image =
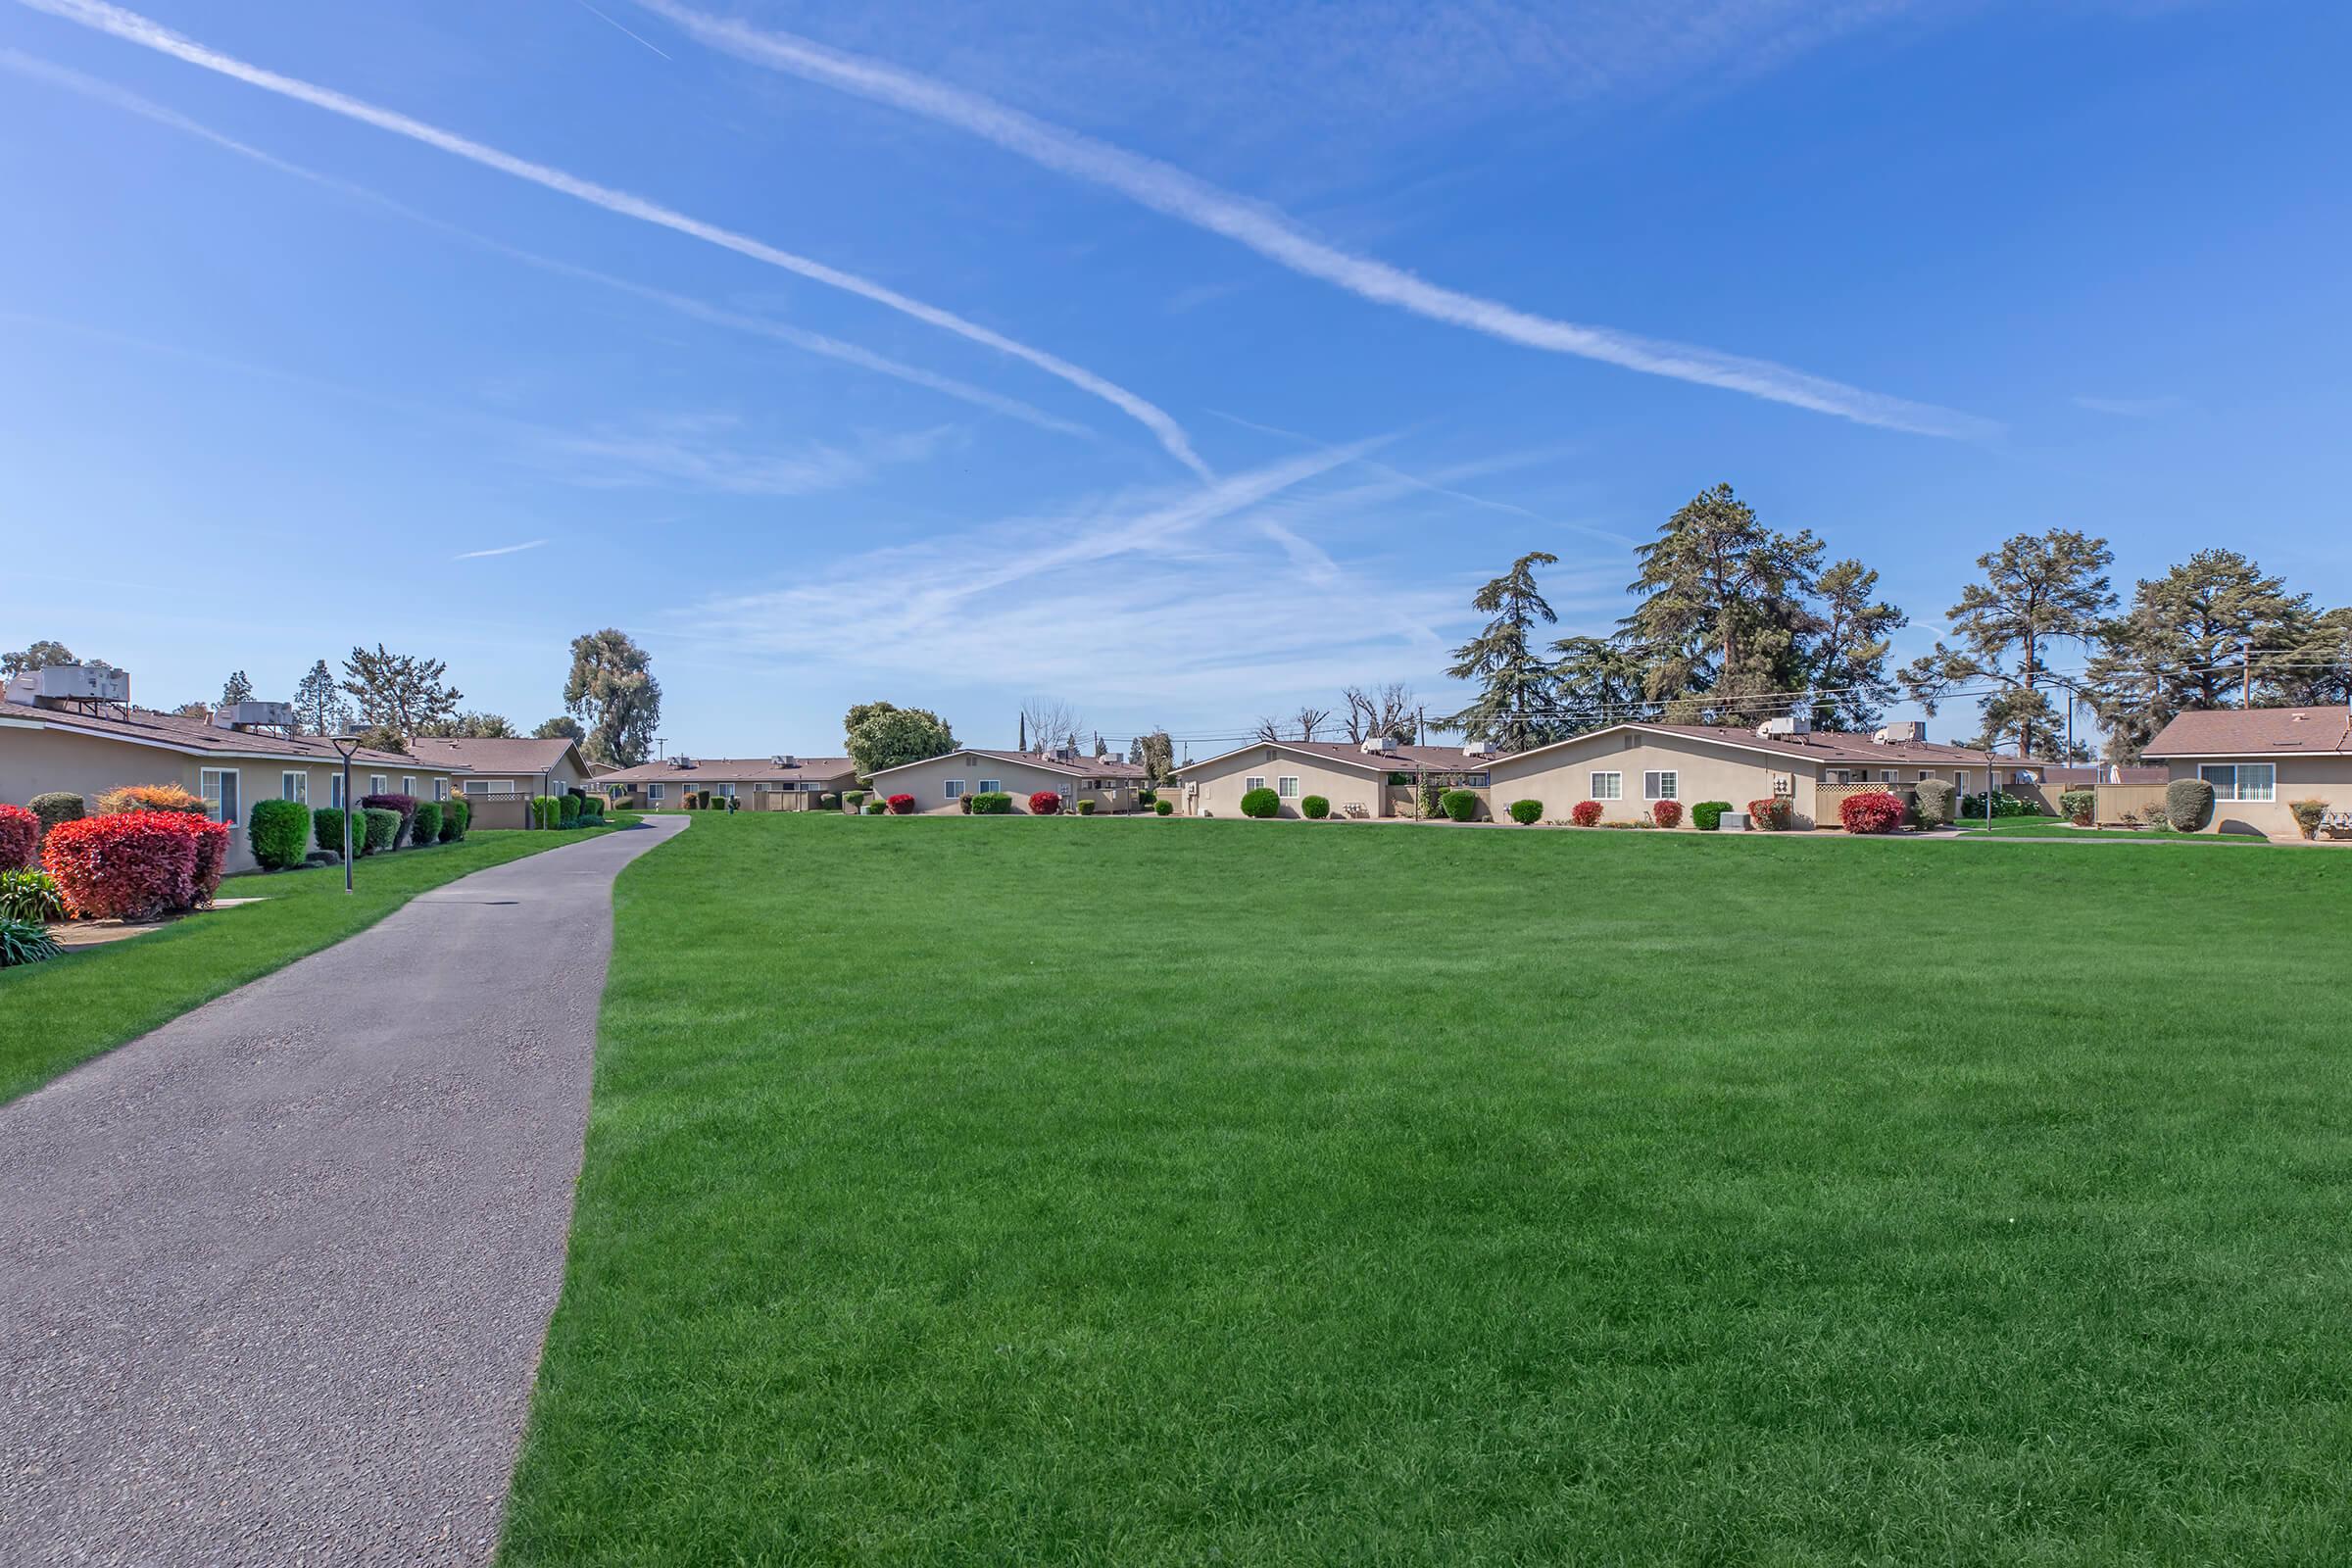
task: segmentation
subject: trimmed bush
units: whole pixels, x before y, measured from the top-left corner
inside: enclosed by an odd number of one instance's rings
[[[1254,818],[1270,818],[1276,815],[1280,808],[1280,798],[1272,788],[1260,787],[1246,792],[1240,801],[1240,808],[1244,815]]]
[[[1731,802],[1705,801],[1696,804],[1691,808],[1690,816],[1694,826],[1698,831],[1712,832],[1719,831],[1722,815],[1733,808]]]
[[[14,805],[0,804],[0,869],[31,868],[35,863],[43,829],[40,820],[30,809]]]
[[[818,797],[818,808],[827,810],[838,809],[842,798],[838,792],[821,792]]]
[[[565,829],[574,828],[579,824],[581,808],[578,797],[567,794],[556,799],[558,826]]]
[[[255,802],[247,811],[247,837],[255,859],[263,868],[275,870],[290,869],[305,864],[311,842],[312,820],[310,808],[301,803],[276,799],[267,799]]]
[[[365,825],[365,854],[371,856],[391,851],[396,843],[402,827],[402,820],[398,811],[382,808],[364,808],[361,820]]]
[[[345,811],[334,808],[318,808],[312,811],[313,835],[318,848],[340,857],[344,851]],[[364,851],[364,823],[354,821],[352,825],[355,851]]]
[[[1157,792],[1152,788],[1143,788],[1138,791],[1137,799],[1139,807],[1150,808],[1155,806],[1157,799]]]
[[[1679,826],[1683,818],[1683,808],[1679,800],[1663,799],[1654,803],[1651,808],[1651,818],[1657,827],[1664,829],[1672,829]]]
[[[860,810],[867,798],[868,792],[860,789],[854,789],[841,793],[841,802],[848,811],[855,813]]]
[[[81,818],[87,813],[83,797],[77,793],[60,791],[37,794],[26,804],[40,823],[43,836],[51,829],[63,822]]]
[[[1455,822],[1466,822],[1472,820],[1478,808],[1479,801],[1475,793],[1465,788],[1446,791],[1441,799],[1441,806],[1446,815]]]
[[[604,798],[593,795],[578,796],[583,825],[597,825],[602,823],[605,815],[607,804]]]
[[[2211,783],[2201,779],[2175,779],[2166,786],[2163,811],[2174,829],[2183,832],[2198,832],[2210,823],[2216,799]]]
[[[2045,814],[2039,806],[1995,789],[1991,794],[1990,815],[1995,819],[2039,816]],[[1961,820],[1984,820],[1986,816],[1986,797],[1983,792],[1965,798],[1958,806]]]
[[[2314,839],[2328,808],[2328,802],[2319,799],[2303,799],[2287,803],[2289,811],[2303,838]]]
[[[1082,798],[1076,802],[1075,808],[1077,814],[1084,815],[1091,815],[1096,811],[1097,804],[1093,798]]]
[[[1603,814],[1603,807],[1596,801],[1587,800],[1578,803],[1571,810],[1571,820],[1576,826],[1590,828],[1597,826]]]
[[[60,824],[43,845],[43,863],[73,912],[87,918],[151,919],[208,902],[221,879],[230,828],[182,811],[133,810]]]
[[[0,918],[27,921],[35,924],[64,918],[67,911],[63,894],[54,878],[47,873],[36,869],[0,869]]]
[[[887,806],[883,801],[876,800],[867,802],[862,808],[863,814],[870,815],[881,815],[887,811]]]
[[[444,808],[437,803],[420,803],[410,824],[410,842],[412,847],[428,847],[440,844]]]
[[[168,811],[203,815],[208,811],[204,801],[176,784],[119,786],[100,795],[96,800],[100,814],[115,814],[139,810]]]
[[[1173,814],[1174,808],[1173,803],[1163,800],[1153,802],[1152,809],[1155,814],[1161,816],[1168,816]]]
[[[1747,808],[1752,826],[1762,831],[1788,831],[1793,823],[1793,802],[1786,797],[1769,797],[1749,802]]]
[[[400,847],[408,842],[408,832],[418,803],[416,797],[402,792],[364,795],[359,803],[363,809],[387,809],[395,812],[398,818],[398,828],[393,843],[384,848],[390,849]]]
[[[2059,798],[2060,813],[2075,825],[2084,827],[2093,826],[2096,805],[2096,790],[2086,789],[2063,791]]]
[[[1010,814],[1013,809],[1013,798],[1008,792],[993,791],[964,796],[970,805],[972,814]]]
[[[888,797],[886,802],[887,809],[890,814],[913,814],[916,805],[915,799],[911,794],[898,793]]]
[[[1901,825],[1906,808],[1902,799],[1891,792],[1874,791],[1846,797],[1838,803],[1840,824],[1849,834],[1884,834],[1895,832]]]
[[[1037,815],[1051,815],[1059,813],[1062,806],[1062,797],[1055,791],[1039,791],[1030,795],[1028,802],[1030,812]]]
[[[59,956],[62,950],[39,922],[0,917],[0,968],[8,968],[46,960]]]
[[[1541,802],[1529,798],[1511,802],[1507,808],[1507,813],[1513,821],[1523,825],[1535,825],[1543,816],[1543,807]]]
[[[1915,787],[1915,814],[1920,827],[1946,827],[1955,820],[1957,789],[1950,781],[1931,778],[1922,780]]]
[[[470,806],[464,796],[454,796],[443,804],[441,838],[443,842],[454,842],[463,840],[470,824]]]
[[[1303,798],[1300,803],[1300,810],[1305,817],[1318,820],[1328,817],[1330,810],[1330,804],[1327,798],[1317,795],[1310,795]]]

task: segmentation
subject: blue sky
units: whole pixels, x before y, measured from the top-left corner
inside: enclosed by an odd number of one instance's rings
[[[269,696],[358,641],[445,657],[468,703],[530,724],[556,711],[570,635],[618,624],[653,650],[671,750],[825,752],[854,700],[936,707],[967,741],[1008,743],[1022,697],[1059,696],[1114,740],[1155,724],[1206,742],[1356,682],[1410,681],[1438,708],[1474,586],[1527,549],[1549,549],[1563,630],[1604,631],[1624,610],[1632,545],[1698,488],[1728,480],[1769,519],[1877,565],[1923,651],[1976,556],[2016,530],[2078,526],[2113,540],[2121,587],[2209,544],[2239,546],[2330,605],[2352,601],[2352,536],[2333,464],[2351,416],[2352,218],[2338,172],[2352,118],[2335,78],[2352,17],[2328,5],[1665,0],[1658,4],[849,6],[762,0],[554,0],[326,8],[288,0],[0,1],[0,643],[49,636],[129,667],[143,702],[209,696],[238,666]]]

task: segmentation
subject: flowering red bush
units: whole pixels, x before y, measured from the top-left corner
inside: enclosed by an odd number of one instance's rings
[[[1678,800],[1659,800],[1651,808],[1651,817],[1656,826],[1669,829],[1678,827],[1683,817],[1683,808]]]
[[[15,805],[0,804],[0,869],[22,869],[34,867],[41,835],[41,820],[30,810]]]
[[[1793,818],[1792,802],[1787,797],[1770,797],[1749,802],[1746,808],[1753,826],[1761,830],[1786,831],[1791,827]]]
[[[1029,798],[1029,807],[1032,814],[1049,815],[1058,813],[1061,808],[1062,802],[1059,794],[1052,791],[1041,791],[1032,794]]]
[[[63,822],[49,832],[42,851],[43,866],[58,884],[74,913],[90,918],[148,919],[209,902],[222,875],[230,832],[228,826],[179,811],[135,811]]]
[[[1603,812],[1603,807],[1597,801],[1586,800],[1577,804],[1571,810],[1571,821],[1579,827],[1594,827],[1600,822]]]
[[[886,804],[891,814],[911,814],[915,809],[916,804],[915,799],[911,794],[901,793],[888,796]]]
[[[1858,834],[1882,834],[1896,831],[1907,810],[1901,798],[1889,792],[1878,791],[1845,797],[1839,806],[1840,821],[1847,832]]]

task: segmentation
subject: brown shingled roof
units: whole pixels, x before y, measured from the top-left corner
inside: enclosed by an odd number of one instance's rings
[[[74,708],[51,708],[0,700],[0,718],[70,732],[169,749],[187,754],[309,760],[340,763],[341,758],[327,738],[317,736],[286,736],[273,731],[237,730],[218,727],[207,718],[188,717],[133,708],[126,719],[114,710]],[[355,754],[354,761],[457,772],[465,769],[412,756],[363,749]]]
[[[2141,752],[2147,758],[2259,756],[2352,755],[2352,718],[2341,706],[2187,711],[2175,717]]]
[[[466,768],[477,773],[543,773],[556,767],[575,742],[560,737],[545,739],[521,737],[478,738],[415,737],[408,742],[412,755],[420,761],[435,761]]]
[[[855,763],[848,758],[796,757],[794,767],[778,766],[771,756],[755,759],[721,759],[690,758],[691,766],[679,767],[675,759],[665,759],[597,775],[597,783],[631,785],[650,782],[722,783],[731,782],[795,782],[831,779],[855,773]]]

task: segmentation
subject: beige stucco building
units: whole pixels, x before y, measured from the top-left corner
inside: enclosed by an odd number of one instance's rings
[[[595,776],[573,740],[563,738],[416,738],[409,741],[409,752],[420,761],[432,761],[465,775],[461,787],[468,796],[560,796],[575,789],[587,791]]]
[[[1468,789],[1481,798],[1480,817],[1488,815],[1490,755],[1462,748],[1415,746],[1380,741],[1365,743],[1261,741],[1174,768],[1173,796],[1185,815],[1240,817],[1242,796],[1261,786],[1277,792],[1279,817],[1299,817],[1303,800],[1317,795],[1328,801],[1334,818],[1418,815],[1421,785]]]
[[[1928,741],[1920,724],[1890,725],[1873,734],[1659,723],[1624,723],[1491,760],[1492,797],[1499,813],[1520,799],[1540,802],[1543,821],[1564,821],[1581,801],[1596,801],[1606,821],[1645,820],[1661,798],[1680,802],[1689,827],[1689,807],[1701,801],[1722,801],[1742,811],[1752,800],[1788,798],[1794,826],[1838,825],[1837,800],[1858,788],[1882,788],[1907,796],[1923,778],[1949,781],[1961,795],[1981,794],[1989,778],[2003,791],[2039,797],[2038,763]]]
[[[2287,803],[2307,799],[2325,801],[2331,811],[2352,811],[2352,715],[2339,707],[2197,711],[2174,717],[2141,753],[2147,761],[2164,764],[2172,779],[2204,778],[2216,791],[2211,831],[2262,834],[2281,839],[2301,837]]]
[[[295,735],[267,719],[291,719],[283,705],[256,703],[219,710],[209,719],[159,713],[126,706],[41,697],[38,671],[10,682],[0,706],[0,800],[23,806],[38,793],[78,793],[91,810],[99,794],[125,784],[176,784],[207,801],[209,816],[232,825],[227,871],[256,870],[245,826],[249,806],[262,799],[287,799],[316,808],[343,805],[342,760],[324,738]],[[351,762],[353,796],[402,791],[423,800],[447,799],[458,775],[448,766],[406,756],[362,750]]]
[[[1011,794],[1014,813],[1027,813],[1030,795],[1049,791],[1060,796],[1063,811],[1075,811],[1079,800],[1093,800],[1096,812],[1117,813],[1135,810],[1148,774],[1142,766],[1109,757],[1089,757],[1073,750],[1045,754],[996,751],[966,748],[935,758],[874,772],[864,784],[876,799],[904,793],[914,797],[918,813],[958,812],[965,796],[1000,791]]]
[[[822,795],[856,788],[856,770],[851,759],[801,757],[791,753],[757,759],[710,759],[679,756],[596,775],[593,787],[605,791],[616,805],[643,809],[676,808],[692,796],[707,791],[714,797],[737,799],[745,809],[789,810],[815,808]]]

